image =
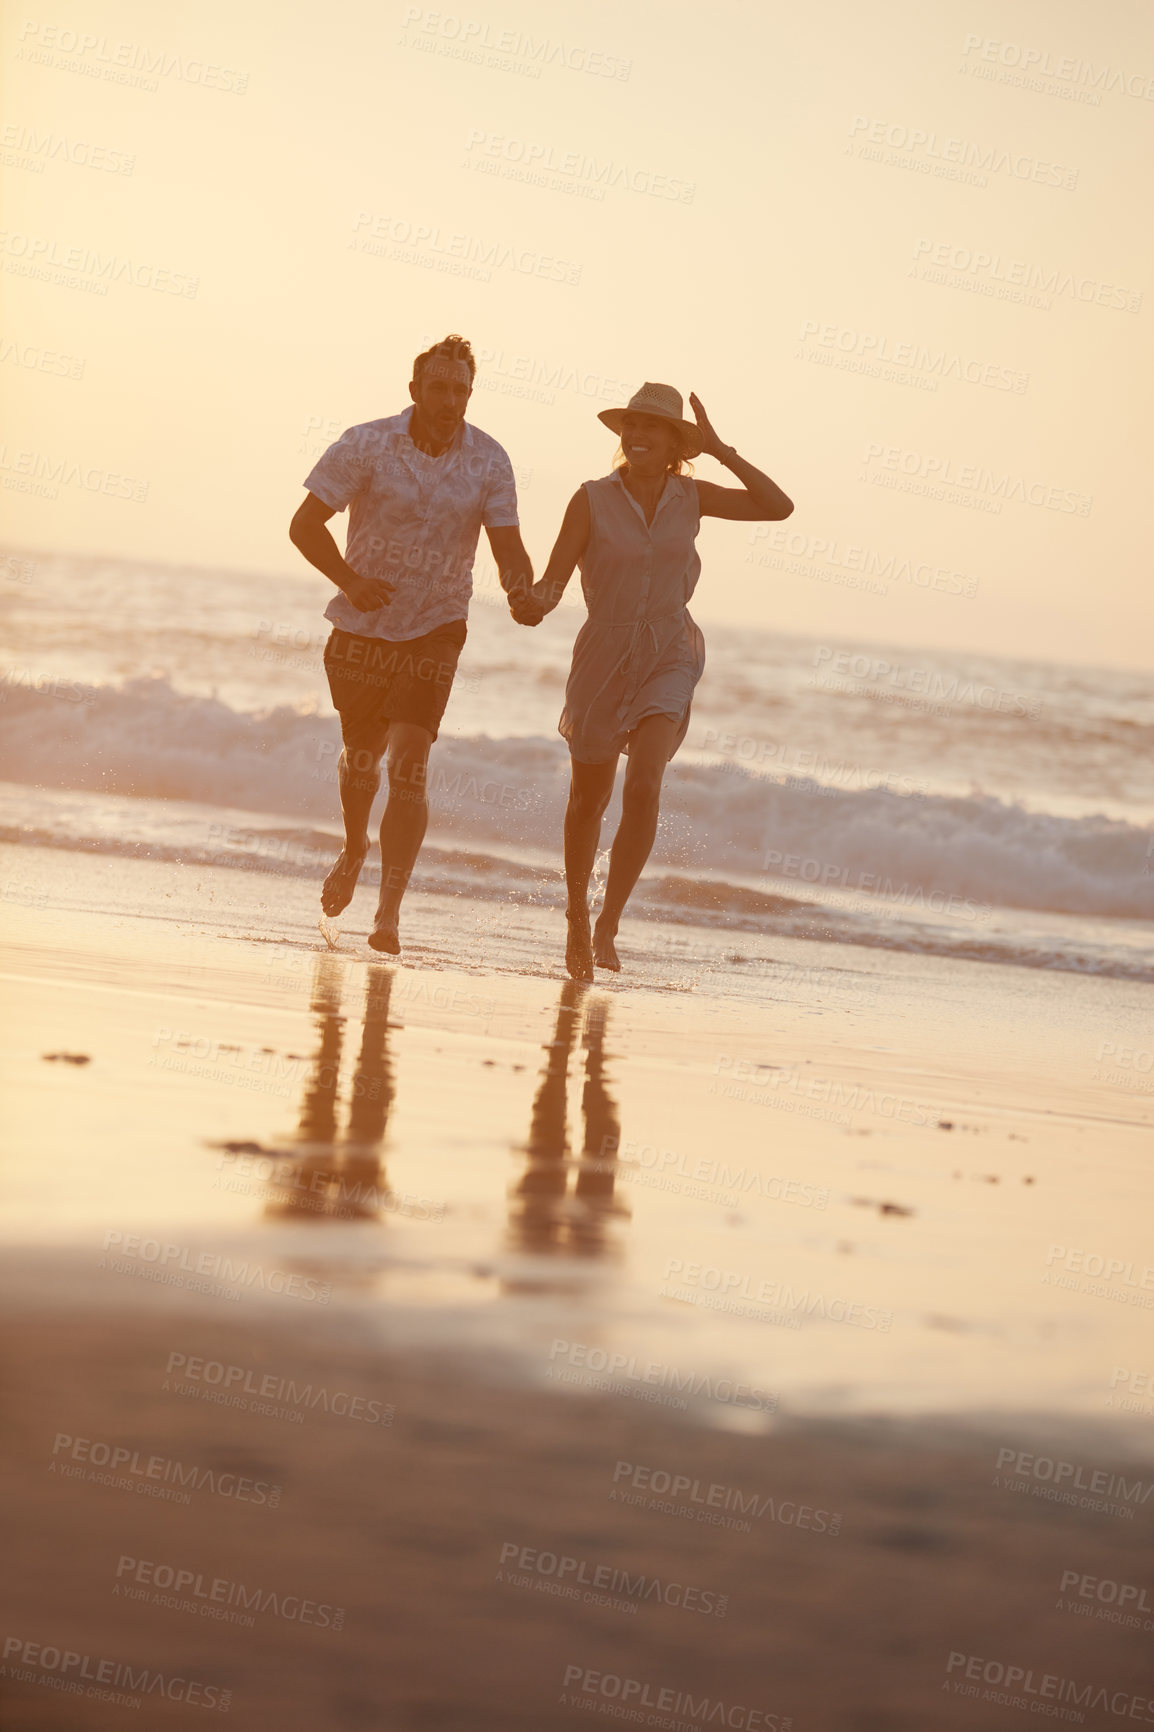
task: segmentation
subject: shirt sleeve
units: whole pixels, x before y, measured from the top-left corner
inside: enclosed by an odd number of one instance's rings
[[[503,448],[495,445],[490,454],[487,479],[482,508],[482,526],[487,529],[519,526],[519,521],[515,482],[511,462]]]
[[[304,484],[307,490],[336,511],[343,511],[366,483],[370,466],[364,451],[359,428],[353,427],[346,430],[337,441],[326,450],[306,478]]]

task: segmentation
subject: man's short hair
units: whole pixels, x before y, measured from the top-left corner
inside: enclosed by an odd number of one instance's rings
[[[430,360],[437,358],[465,362],[469,368],[470,386],[475,378],[476,362],[469,341],[458,334],[451,334],[417,356],[413,364],[412,378],[414,383],[419,382],[423,372]]]

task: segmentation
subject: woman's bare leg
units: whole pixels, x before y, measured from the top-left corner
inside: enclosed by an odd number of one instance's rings
[[[568,927],[566,954],[566,966],[571,977],[577,980],[593,980],[593,961],[588,904],[588,887],[599,844],[602,817],[611,797],[616,771],[616,763],[590,765],[571,760],[571,782],[564,822],[564,856],[568,898],[566,912]]]
[[[650,854],[656,834],[663,777],[681,723],[663,714],[646,717],[632,734],[623,788],[622,815],[612,847],[605,898],[592,935],[593,958],[596,965],[618,972],[620,968],[614,942],[622,912]]]

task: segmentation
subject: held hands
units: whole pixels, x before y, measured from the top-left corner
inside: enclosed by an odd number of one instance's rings
[[[345,585],[344,593],[355,608],[364,613],[374,612],[391,602],[396,586],[382,579],[368,578],[354,574],[354,581]]]
[[[530,627],[538,625],[545,616],[546,609],[532,587],[526,586],[519,586],[512,589],[508,596],[510,612],[516,623]]]
[[[703,452],[719,460],[730,454],[731,448],[723,444],[716,433],[697,394],[690,392],[689,403],[693,411],[702,445]]]

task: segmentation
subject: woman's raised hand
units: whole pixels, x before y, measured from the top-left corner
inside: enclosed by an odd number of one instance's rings
[[[695,393],[690,392],[689,402],[695,417],[703,450],[706,454],[716,457],[729,450],[719,438],[709,420],[703,405]]]

